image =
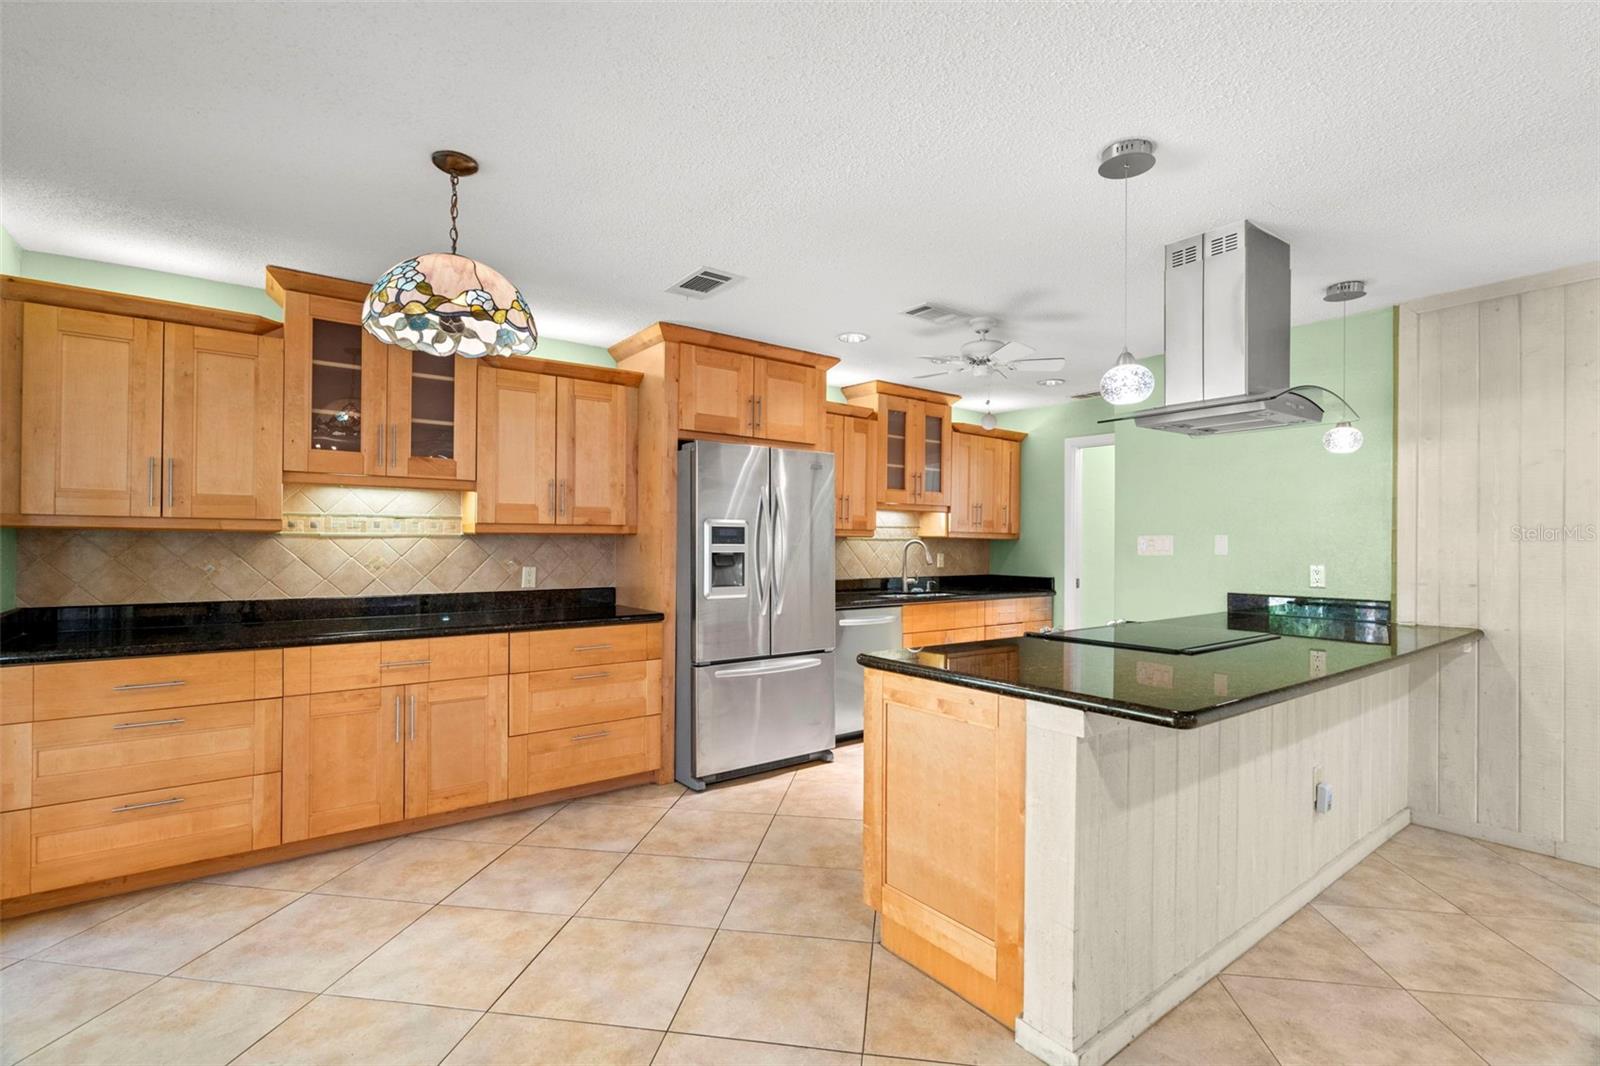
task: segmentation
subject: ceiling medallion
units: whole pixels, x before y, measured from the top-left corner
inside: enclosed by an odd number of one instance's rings
[[[362,326],[384,343],[441,357],[525,356],[537,349],[538,337],[535,320],[519,290],[497,271],[483,263],[457,254],[458,187],[460,178],[477,173],[478,162],[464,153],[443,149],[432,154],[433,165],[450,176],[450,252],[427,253],[395,264],[376,281],[363,306]]]

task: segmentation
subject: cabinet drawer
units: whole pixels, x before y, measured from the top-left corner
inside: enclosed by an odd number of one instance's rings
[[[1049,623],[1053,615],[1053,600],[1046,596],[985,601],[984,624],[990,626],[1009,625],[1017,623]]]
[[[641,624],[522,632],[510,634],[510,670],[514,673],[538,669],[542,670],[644,660],[661,657],[659,623]]]
[[[511,678],[510,732],[514,735],[650,715],[660,714],[661,694],[660,660],[644,661],[514,674]]]
[[[902,645],[908,648],[917,648],[945,644],[966,643],[985,639],[986,634],[984,626],[967,627],[938,630],[925,630],[903,634]]]
[[[1040,629],[1045,623],[1036,622],[1021,622],[1003,625],[991,625],[985,627],[984,638],[992,640],[1019,637]]]
[[[514,797],[615,778],[659,769],[661,760],[660,716],[652,716],[584,725],[574,728],[519,735],[510,739],[510,795]]]
[[[955,601],[946,602],[913,604],[905,606],[902,611],[902,630],[906,633],[981,627],[985,624],[985,601]]]
[[[264,774],[182,787],[138,792],[8,814],[7,834],[22,833],[27,863],[27,886],[7,883],[7,893],[39,892],[273,846],[279,843],[279,774]]]
[[[281,700],[226,704],[48,721],[0,727],[0,767],[5,771],[4,808],[39,807],[111,795],[263,774],[281,769]]]
[[[120,659],[39,665],[34,668],[34,720],[54,719],[241,701],[281,694],[281,651],[250,651]],[[258,685],[257,666],[263,674]]]
[[[506,637],[502,633],[453,637],[314,646],[308,649],[290,649],[291,664],[301,655],[309,659],[307,670],[288,669],[290,693],[294,694],[339,691],[390,685],[401,685],[500,674],[506,671]]]

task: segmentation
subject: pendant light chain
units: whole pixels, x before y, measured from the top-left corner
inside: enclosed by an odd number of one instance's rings
[[[451,223],[449,233],[451,245],[451,255],[457,254],[458,234],[457,222],[458,216],[458,196],[459,176],[451,173],[450,178],[451,187],[450,208],[450,215]]]

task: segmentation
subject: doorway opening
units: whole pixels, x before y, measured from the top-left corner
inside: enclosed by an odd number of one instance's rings
[[[1100,625],[1115,619],[1115,461],[1114,434],[1069,438],[1065,443],[1065,574],[1062,624],[1069,629]]]

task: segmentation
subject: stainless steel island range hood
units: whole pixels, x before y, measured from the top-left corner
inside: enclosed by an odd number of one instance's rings
[[[1133,420],[1136,426],[1200,436],[1321,422],[1324,408],[1300,390],[1291,389],[1289,341],[1290,311],[1290,245],[1246,220],[1168,245],[1165,250],[1165,405],[1105,421]]]

